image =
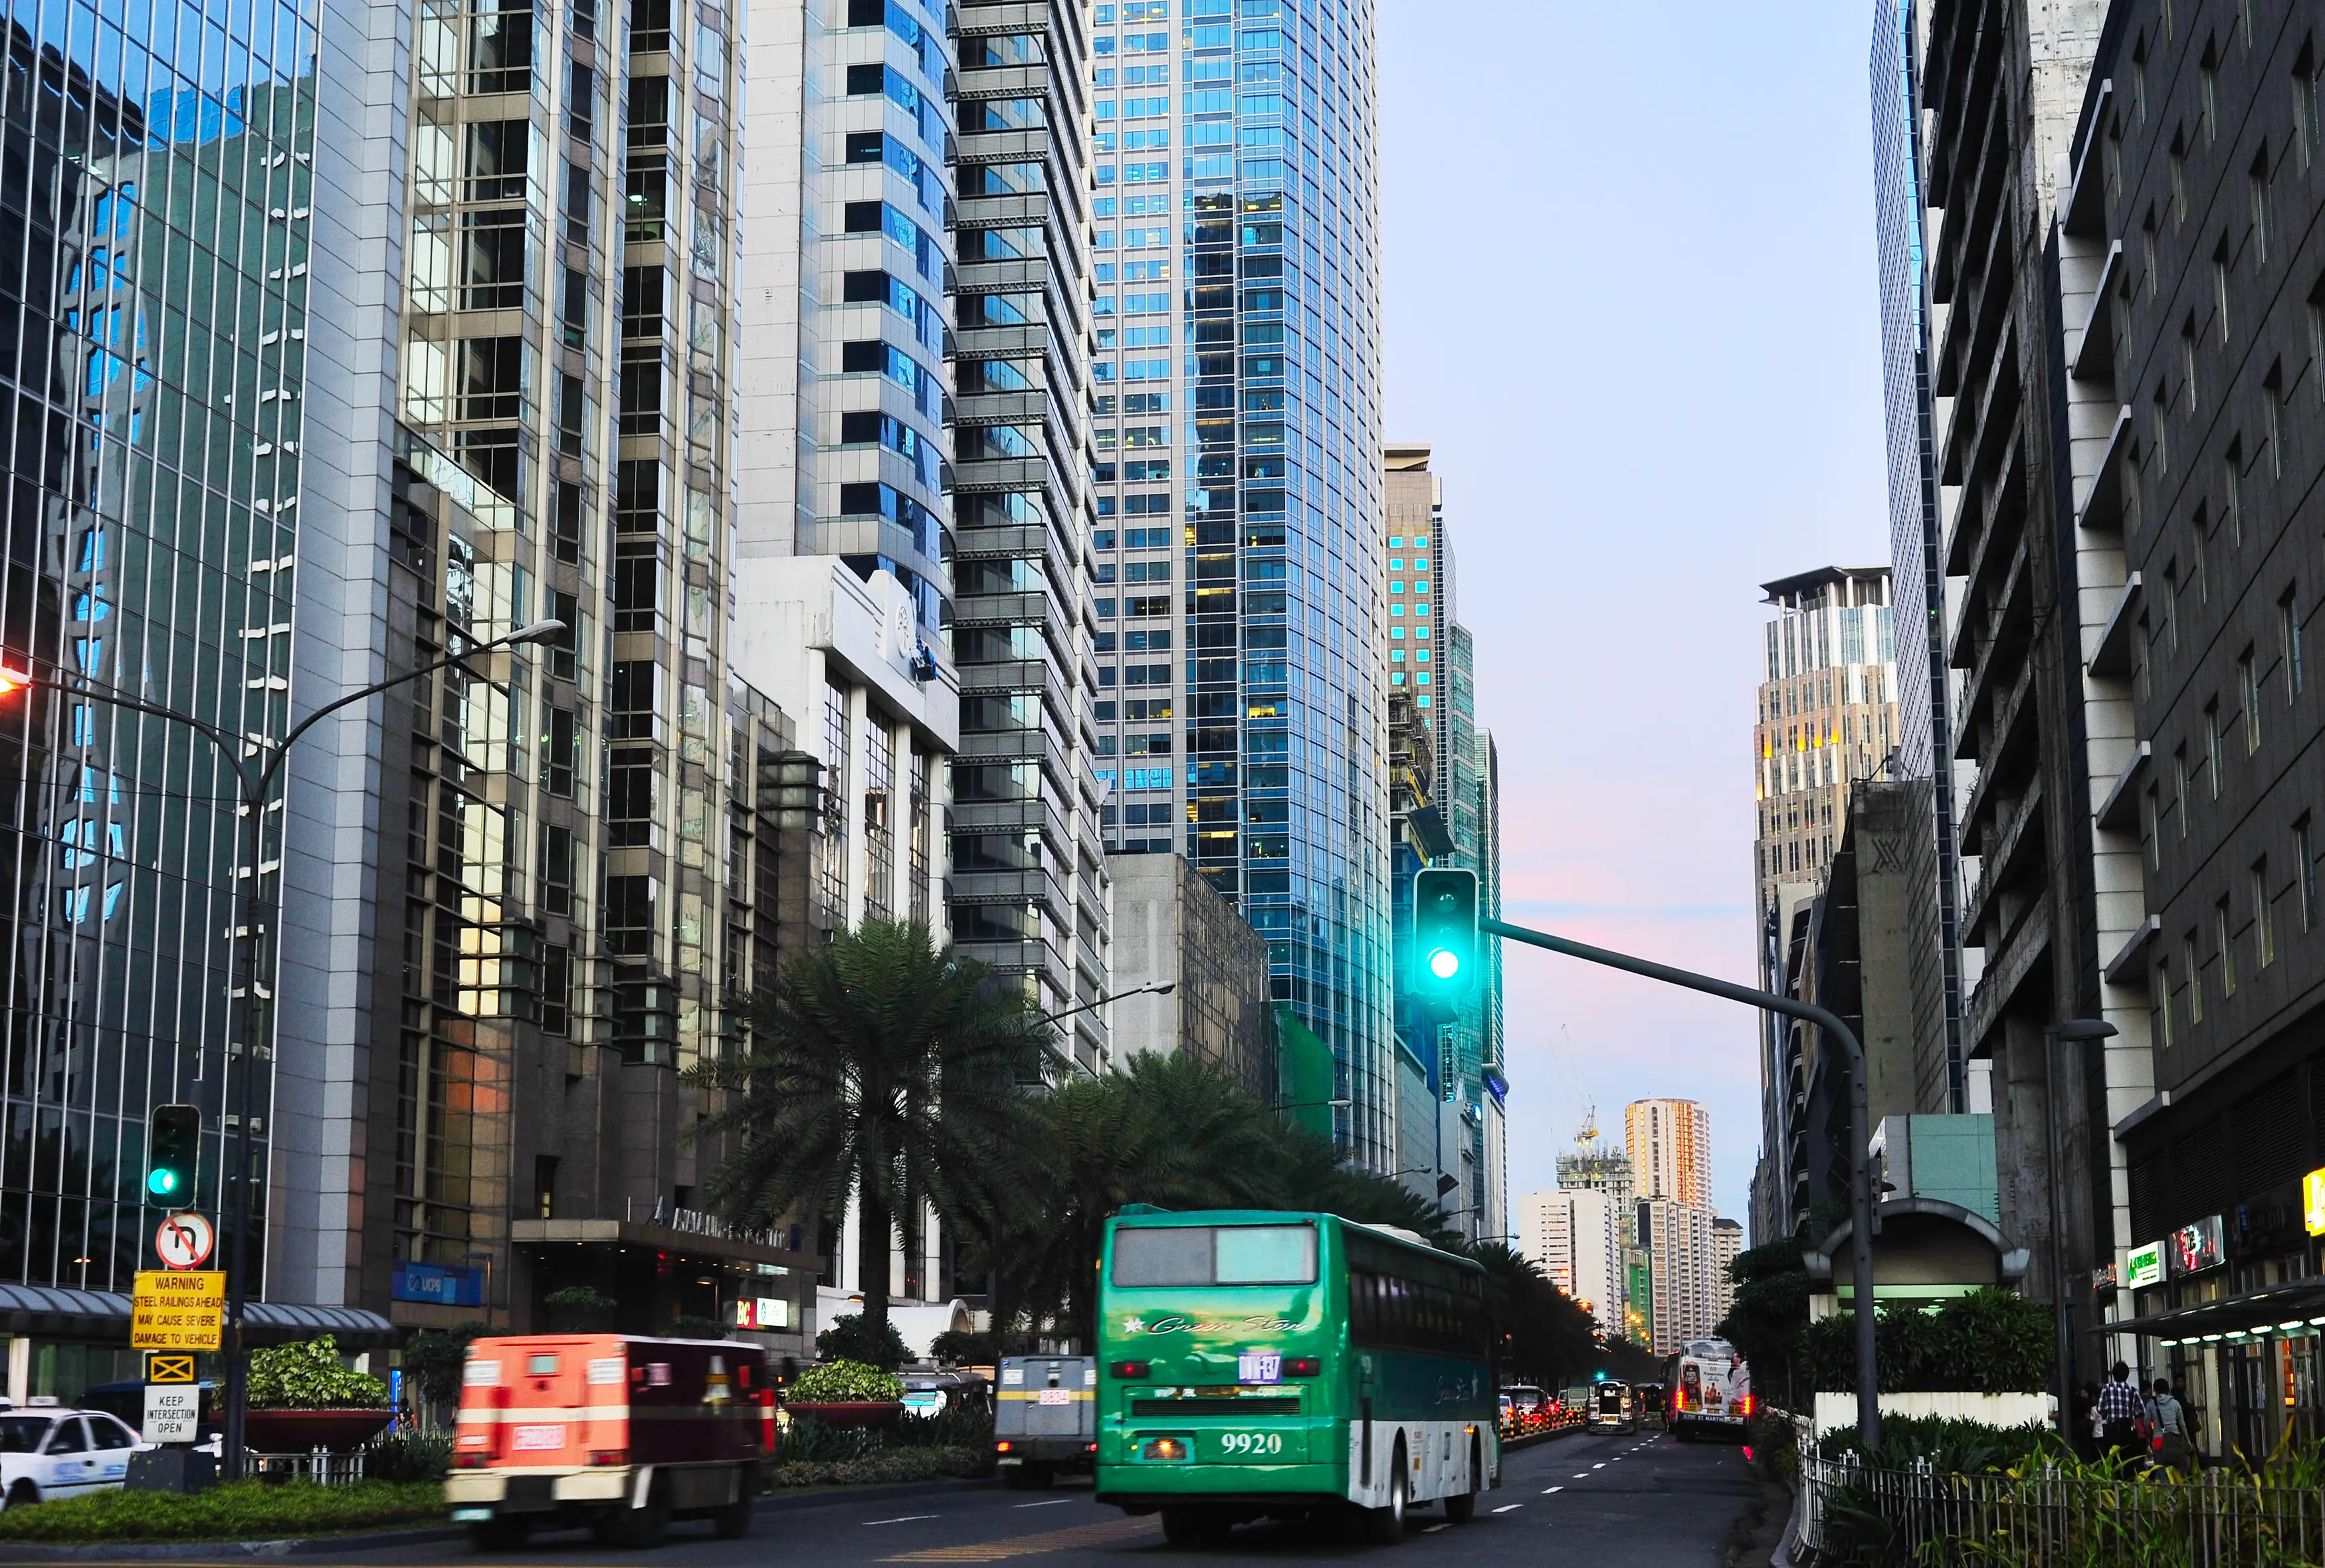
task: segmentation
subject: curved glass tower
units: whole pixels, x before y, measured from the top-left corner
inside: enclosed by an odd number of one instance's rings
[[[1363,0],[1133,0],[1094,7],[1096,383],[1101,777],[1115,783],[1107,835],[1114,848],[1184,852],[1268,941],[1274,994],[1329,1045],[1336,1062],[1335,1135],[1354,1160],[1383,1169],[1394,1163],[1394,1100],[1390,1029],[1385,683],[1378,561],[1381,519],[1375,14]]]

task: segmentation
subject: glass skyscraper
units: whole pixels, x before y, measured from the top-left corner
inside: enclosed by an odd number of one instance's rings
[[[192,0],[147,0],[106,10],[51,0],[11,6],[0,112],[0,368],[9,399],[5,554],[0,561],[0,653],[12,666],[117,688],[255,742],[282,732],[290,700],[292,572],[301,471],[317,16],[300,3],[207,8]],[[152,1103],[190,1100],[207,1112],[198,1202],[216,1211],[239,799],[230,769],[191,729],[42,691],[12,695],[0,717],[0,759],[6,783],[0,849],[13,886],[0,1070],[5,1165],[0,1179],[0,1280],[126,1291],[145,1242],[143,1135]],[[280,876],[280,825],[271,821],[264,876]]]
[[[1109,842],[1158,849],[1174,842],[1268,941],[1274,993],[1330,1046],[1348,1109],[1336,1112],[1336,1136],[1355,1160],[1388,1169],[1396,1149],[1396,1098],[1390,1021],[1385,693],[1383,654],[1375,20],[1369,0],[1124,0],[1094,7],[1096,450],[1100,773],[1113,784]]]
[[[1926,783],[1931,833],[1910,850],[1924,894],[1910,914],[1918,967],[1913,980],[1922,1110],[1965,1110],[1959,886],[1943,608],[1944,582],[1929,372],[1929,329],[1925,311],[1918,114],[1913,0],[1876,0],[1870,65],[1896,661],[1900,728],[1892,776]]]

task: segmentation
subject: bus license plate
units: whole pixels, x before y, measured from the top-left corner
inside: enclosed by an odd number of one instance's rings
[[[1303,1435],[1297,1430],[1227,1430],[1200,1433],[1200,1458],[1213,1461],[1281,1463],[1305,1460]]]
[[[1071,1403],[1071,1391],[1064,1388],[1042,1388],[1038,1391],[1038,1404],[1044,1406],[1061,1406]]]
[[[1242,1354],[1238,1356],[1238,1382],[1245,1384],[1275,1385],[1281,1382],[1282,1355],[1264,1352],[1260,1354]]]

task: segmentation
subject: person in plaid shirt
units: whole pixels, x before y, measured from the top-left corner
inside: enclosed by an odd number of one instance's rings
[[[2128,1366],[2118,1360],[2111,1369],[2111,1379],[2101,1387],[2097,1406],[2107,1450],[2114,1453],[2138,1452],[2142,1444],[2139,1428],[2146,1412],[2139,1392],[2129,1381]]]

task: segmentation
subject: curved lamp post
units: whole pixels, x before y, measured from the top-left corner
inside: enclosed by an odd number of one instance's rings
[[[279,743],[247,742],[205,720],[80,677],[61,677],[0,669],[0,697],[20,690],[43,689],[183,725],[208,740],[227,762],[241,793],[240,812],[249,821],[246,858],[236,867],[239,909],[234,951],[241,984],[229,988],[229,1000],[240,997],[239,1030],[229,1025],[229,1063],[238,1051],[244,1066],[236,1091],[235,1149],[227,1172],[233,1197],[223,1218],[227,1237],[227,1294],[224,1342],[228,1368],[221,1458],[227,1480],[239,1480],[244,1472],[247,1359],[244,1333],[250,1216],[250,1128],[257,1048],[267,1029],[259,981],[264,948],[258,934],[265,911],[260,891],[265,807],[283,764],[293,744],[322,719],[353,704],[500,647],[553,641],[568,630],[564,622],[547,618],[339,697],[294,724]]]

